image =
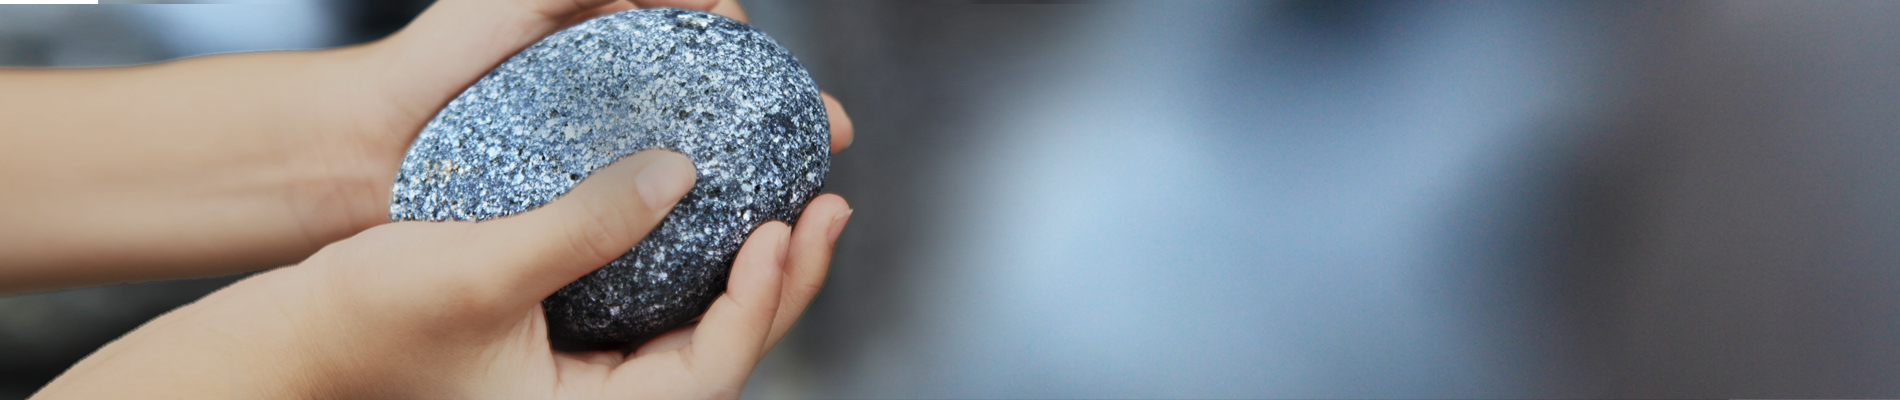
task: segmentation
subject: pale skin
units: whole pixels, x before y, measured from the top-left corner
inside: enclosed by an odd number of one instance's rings
[[[146,66],[79,70],[0,71],[0,209],[0,294],[126,282],[224,275],[275,267],[162,316],[93,353],[34,396],[44,398],[735,398],[756,363],[784,336],[823,283],[834,243],[851,213],[846,201],[824,194],[809,204],[795,227],[772,221],[754,231],[740,252],[726,291],[697,324],[669,332],[632,350],[567,353],[550,348],[539,300],[605,263],[644,237],[693,183],[692,163],[679,154],[656,150],[636,154],[598,171],[561,199],[533,211],[482,223],[387,223],[388,189],[403,152],[428,117],[492,66],[541,37],[589,17],[639,7],[667,6],[707,10],[745,21],[734,0],[617,1],[607,0],[443,0],[395,35],[371,44],[321,51],[261,53],[204,57]],[[825,95],[834,153],[849,145],[853,129],[838,103]]]

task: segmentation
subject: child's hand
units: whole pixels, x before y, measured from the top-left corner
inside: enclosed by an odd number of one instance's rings
[[[593,16],[633,8],[635,4],[606,0],[441,0],[399,33],[367,45],[320,51],[268,52],[209,56],[143,66],[86,69],[0,70],[0,167],[0,230],[0,294],[136,281],[236,274],[297,262],[323,246],[387,222],[389,191],[406,149],[429,118],[466,87],[514,53],[553,32]],[[640,6],[674,6],[710,10],[743,21],[745,17],[734,0],[650,0]],[[825,96],[834,153],[852,141],[852,126],[837,102]]]
[[[667,398],[736,398],[753,367],[787,330],[822,284],[834,239],[849,214],[845,201],[834,195],[821,196],[808,207],[796,229],[771,221],[753,232],[736,259],[727,292],[716,301],[700,323],[665,334],[626,356],[614,351],[573,354],[551,351],[539,302],[560,287],[610,261],[638,242],[693,184],[692,165],[682,155],[648,150],[600,170],[564,197],[537,210],[478,224],[410,222],[382,225],[325,248],[301,264],[260,274],[155,320],[93,354],[37,394],[36,398]]]
[[[516,52],[563,28],[605,14],[639,8],[676,7],[711,11],[743,22],[748,20],[736,0],[648,0],[631,2],[616,0],[447,0],[438,2],[401,31],[384,40],[358,48],[342,50],[339,55],[349,61],[335,78],[342,89],[333,94],[355,101],[338,102],[340,121],[348,123],[333,135],[319,136],[309,149],[321,149],[322,161],[339,164],[336,168],[376,166],[374,173],[362,174],[361,189],[337,191],[364,195],[350,198],[367,204],[345,206],[354,227],[387,222],[388,189],[397,167],[414,136],[437,111],[467,87]],[[852,124],[835,98],[821,94],[831,125],[832,152],[843,150],[853,140]]]

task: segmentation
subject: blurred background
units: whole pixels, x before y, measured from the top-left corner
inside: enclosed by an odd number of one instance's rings
[[[1368,2],[1362,1],[1156,2],[897,2],[745,0],[754,23],[791,49],[848,109],[859,133],[853,148],[836,157],[827,189],[849,198],[858,212],[843,236],[827,287],[790,337],[760,367],[745,392],[751,398],[1482,397],[1900,397],[1900,2]],[[0,6],[0,66],[67,67],[138,64],[218,52],[334,47],[372,40],[399,28],[428,2],[387,0],[262,0],[198,5]],[[0,297],[0,398],[22,398],[84,355],[139,323],[233,281],[222,278],[127,285]]]

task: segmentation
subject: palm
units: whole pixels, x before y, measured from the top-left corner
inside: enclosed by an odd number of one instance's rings
[[[705,322],[663,334],[630,353],[613,350],[578,352],[558,352],[548,345],[545,316],[534,306],[497,345],[499,357],[515,357],[497,364],[517,367],[494,369],[500,382],[517,382],[531,394],[552,393],[565,398],[595,398],[644,394],[643,398],[736,398],[753,364],[782,337],[817,290],[830,256],[828,244],[812,247],[826,232],[794,232],[804,243],[794,243],[787,263],[771,263],[775,268],[790,274],[785,291],[773,284],[769,294],[785,306],[756,311],[769,316],[762,325],[736,316],[717,316],[722,307],[730,314],[740,313],[731,291],[719,299]],[[359,103],[357,127],[343,138],[359,149],[350,162],[384,166],[372,183],[376,190],[356,218],[371,224],[386,221],[387,184],[415,135],[439,108],[510,55],[557,30],[600,15],[636,8],[632,3],[607,0],[577,1],[561,0],[539,1],[551,5],[530,15],[549,16],[538,20],[483,24],[458,24],[472,32],[445,36],[429,29],[431,24],[481,18],[458,6],[474,4],[477,0],[437,5],[398,35],[364,52],[375,65],[396,65],[376,79],[375,102]],[[843,150],[853,139],[852,125],[836,101],[824,94],[831,127],[833,153]],[[640,6],[671,6],[705,9],[745,22],[745,14],[730,0],[684,5],[675,0]],[[825,196],[815,200],[804,215],[833,215],[847,208],[840,197]],[[732,342],[762,332],[765,342],[738,346]],[[748,240],[741,254],[762,251],[754,248],[758,240]],[[520,29],[498,31],[492,26],[514,26]]]
[[[498,356],[464,365],[514,366],[510,368],[482,368],[493,375],[484,380],[521,383],[514,388],[525,390],[519,398],[552,393],[557,398],[737,398],[752,368],[785,332],[814,292],[797,289],[816,286],[812,279],[822,279],[822,270],[815,275],[809,265],[788,262],[808,254],[773,254],[792,240],[792,228],[774,222],[756,230],[735,260],[733,277],[726,292],[714,304],[702,322],[675,329],[645,342],[629,354],[616,349],[570,352],[555,351],[548,340],[545,315],[534,306],[493,346],[500,351],[478,353]]]
[[[791,265],[773,265],[791,275],[785,291],[773,286],[771,297],[784,297],[784,306],[762,311],[770,316],[765,324],[739,322],[742,318],[714,318],[704,323],[663,334],[630,353],[613,350],[577,352],[556,351],[548,344],[545,318],[537,306],[530,309],[489,354],[511,359],[491,361],[491,366],[513,366],[489,370],[499,382],[515,382],[530,395],[554,394],[564,398],[617,397],[643,393],[642,398],[736,398],[752,365],[782,337],[816,291],[829,258],[829,243],[821,248],[795,243],[789,257]],[[340,139],[356,151],[343,159],[358,165],[379,165],[384,167],[368,185],[376,185],[357,218],[369,225],[386,221],[387,184],[415,135],[440,107],[513,53],[555,30],[604,14],[635,8],[633,4],[616,1],[575,2],[564,0],[546,2],[578,6],[540,13],[557,17],[526,23],[515,35],[497,36],[487,26],[471,26],[483,34],[435,35],[424,29],[433,22],[471,18],[455,6],[474,2],[442,4],[419,18],[415,26],[363,52],[376,65],[397,65],[372,82],[376,101],[359,103],[361,108],[349,114],[359,117]],[[853,140],[852,126],[834,98],[823,95],[832,124],[832,152],[842,151]],[[827,195],[816,200],[804,215],[833,215],[847,208],[841,198]],[[701,7],[744,22],[746,16],[729,0]],[[733,338],[748,336],[762,332],[766,340],[761,344],[733,346]],[[814,242],[826,232],[796,232],[805,242]],[[720,298],[723,307],[734,308],[731,293]],[[741,253],[756,252],[753,239]],[[459,40],[456,44],[442,45],[441,38]],[[642,4],[646,6],[682,6],[678,4]]]

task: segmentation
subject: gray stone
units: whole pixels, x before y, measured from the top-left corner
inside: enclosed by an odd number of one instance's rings
[[[696,11],[663,9],[623,12],[594,19],[549,36],[504,62],[453,100],[423,128],[404,160],[393,186],[390,213],[393,221],[483,221],[534,209],[562,195],[594,171],[641,149],[662,148],[686,154],[697,165],[698,183],[650,235],[617,260],[563,288],[543,302],[553,337],[592,342],[639,342],[680,325],[703,313],[725,288],[734,256],[749,232],[769,219],[792,223],[820,188],[829,166],[829,126],[814,82],[790,53],[760,31],[724,17]]]

